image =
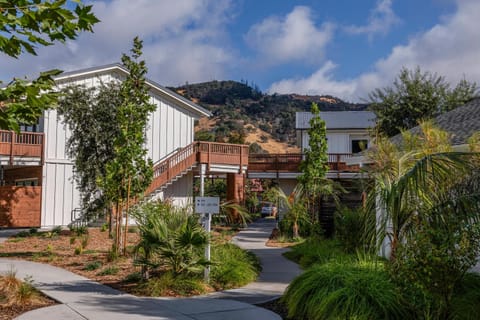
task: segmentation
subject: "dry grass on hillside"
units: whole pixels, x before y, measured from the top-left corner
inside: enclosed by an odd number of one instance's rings
[[[293,146],[283,142],[278,141],[272,138],[271,134],[260,129],[250,124],[244,126],[246,134],[245,141],[246,144],[251,144],[256,143],[262,147],[266,152],[271,153],[299,153],[300,149],[296,146]],[[196,131],[202,130],[209,131],[215,127],[218,119],[202,117],[199,121],[196,127]]]

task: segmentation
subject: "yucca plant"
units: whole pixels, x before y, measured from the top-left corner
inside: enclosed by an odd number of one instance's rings
[[[208,234],[201,226],[198,221],[198,216],[189,213],[187,209],[174,207],[172,205],[160,202],[148,203],[136,209],[133,213],[138,225],[140,236],[140,241],[135,248],[136,256],[136,262],[142,266],[144,277],[148,279],[150,270],[161,267],[165,270],[171,271],[174,276],[187,273],[200,273],[208,263],[203,256],[205,247],[209,240]]]

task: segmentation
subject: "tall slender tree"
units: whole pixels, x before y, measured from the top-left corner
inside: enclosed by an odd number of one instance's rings
[[[309,148],[304,149],[304,159],[300,165],[300,169],[302,173],[298,178],[299,182],[303,185],[303,189],[309,200],[308,207],[311,212],[313,220],[315,220],[316,216],[313,210],[312,204],[315,204],[323,190],[329,184],[326,180],[326,174],[329,168],[328,165],[327,142],[326,135],[326,126],[325,121],[321,119],[318,104],[312,103],[311,111],[312,117],[309,122],[310,126],[308,130],[309,141],[308,142]]]
[[[125,254],[126,238],[128,223],[128,214],[132,200],[143,193],[150,183],[153,176],[152,163],[151,159],[147,159],[147,151],[145,147],[145,131],[147,127],[149,114],[155,110],[156,106],[151,103],[145,78],[147,71],[145,60],[140,60],[143,44],[137,36],[133,42],[133,47],[131,51],[132,56],[122,55],[122,63],[128,71],[128,76],[122,83],[120,92],[122,101],[117,110],[117,122],[119,129],[119,133],[113,140],[115,157],[106,165],[106,179],[104,185],[104,189],[108,197],[115,203],[116,215],[115,250],[119,250],[123,240],[123,250]],[[125,225],[122,231],[122,222],[125,211]]]

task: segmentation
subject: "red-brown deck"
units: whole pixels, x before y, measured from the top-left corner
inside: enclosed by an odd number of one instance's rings
[[[9,157],[9,163],[13,165],[15,157],[30,157],[34,158],[36,157],[40,158],[40,163],[43,163],[43,149],[44,133],[38,133],[22,132],[18,134],[12,131],[0,130],[0,155]]]

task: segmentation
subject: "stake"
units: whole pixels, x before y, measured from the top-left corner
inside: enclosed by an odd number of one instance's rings
[[[206,213],[207,220],[205,229],[207,230],[208,234],[210,234],[211,224],[211,213]],[[205,250],[205,258],[209,263],[210,261],[210,241],[208,241]],[[208,264],[204,270],[204,280],[207,284],[209,281],[209,279],[210,267]]]

